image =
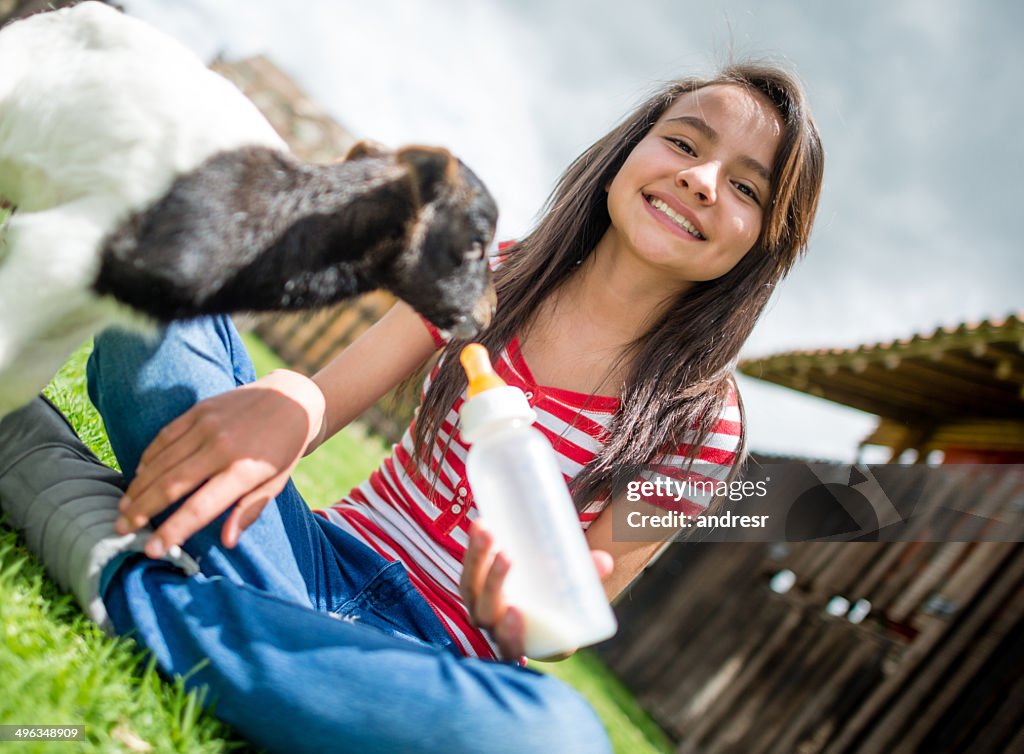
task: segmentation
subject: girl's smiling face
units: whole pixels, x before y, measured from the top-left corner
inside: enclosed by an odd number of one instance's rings
[[[684,284],[714,279],[729,272],[753,246],[760,234],[771,190],[770,173],[781,138],[782,123],[768,99],[740,85],[713,85],[680,96],[663,114],[630,154],[608,187],[608,208],[612,223],[603,241],[676,281]]]

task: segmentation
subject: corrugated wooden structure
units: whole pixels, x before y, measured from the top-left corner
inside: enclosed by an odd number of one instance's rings
[[[907,338],[846,349],[795,351],[740,362],[739,369],[746,374],[878,415],[881,420],[875,432],[864,442],[893,448],[895,457],[907,449],[916,449],[921,459],[933,450],[1003,452],[1005,461],[1016,460],[1015,454],[1024,453],[1024,312],[1005,317],[936,330]]]
[[[686,754],[877,754],[881,752],[1023,752],[1024,736],[1024,543],[950,542],[679,543],[673,544],[619,603],[620,633],[597,650]],[[945,450],[948,458],[966,446],[973,454],[959,459],[1020,463],[1016,452],[1022,418],[1024,351],[1020,315],[855,349],[797,352],[740,364],[746,373],[880,414],[880,427],[868,440],[888,444],[896,455],[907,448]],[[1007,466],[958,466],[944,495],[980,501],[987,510],[1024,508],[1024,487]],[[786,570],[794,584],[779,594],[769,586]],[[986,431],[952,432],[969,424]]]

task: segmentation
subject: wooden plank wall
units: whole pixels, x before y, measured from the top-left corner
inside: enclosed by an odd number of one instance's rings
[[[854,754],[1024,751],[1024,548],[1022,543],[968,542],[816,542],[785,545],[746,543],[674,543],[617,604],[620,633],[595,649],[677,743],[680,754]],[[954,489],[946,491],[954,500],[976,497],[992,510],[1021,505],[1024,498],[1019,476],[1009,485],[994,468],[966,467]],[[825,606],[836,595],[872,603],[868,619],[858,625],[826,613]],[[769,590],[770,578],[784,568],[796,573],[797,583],[786,595]]]

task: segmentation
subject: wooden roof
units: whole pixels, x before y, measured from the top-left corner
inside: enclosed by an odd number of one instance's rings
[[[739,370],[745,374],[878,415],[883,420],[877,431],[887,435],[870,440],[884,445],[905,444],[910,427],[934,440],[938,432],[944,439],[936,447],[955,445],[974,447],[989,446],[1024,449],[1024,310],[1006,317],[945,328],[907,338],[849,348],[793,351],[739,362]]]

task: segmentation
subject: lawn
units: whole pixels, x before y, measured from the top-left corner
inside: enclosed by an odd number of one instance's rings
[[[27,553],[14,533],[0,527],[0,686],[0,724],[84,724],[88,743],[10,744],[10,751],[185,752],[191,754],[244,750],[249,747],[203,708],[196,694],[185,694],[180,682],[167,682],[158,675],[144,653],[130,641],[106,638],[46,577],[39,563]],[[641,754],[673,751],[667,739],[611,673],[592,655],[582,651],[565,662],[533,666],[563,678],[588,698],[608,728],[616,753]],[[313,505],[327,505],[368,475],[387,450],[381,441],[352,426],[301,462],[294,476],[298,487]],[[68,362],[46,391],[71,419],[86,442],[106,463],[115,464],[99,419],[84,393],[84,365],[89,348],[83,348]],[[260,375],[280,365],[276,357],[257,340],[247,336],[247,344]]]

